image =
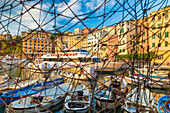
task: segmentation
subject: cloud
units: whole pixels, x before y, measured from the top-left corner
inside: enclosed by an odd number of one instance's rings
[[[70,11],[72,10],[76,15],[83,14],[83,12],[81,10],[82,5],[81,0],[80,0],[76,2],[76,0],[71,0],[67,3],[68,5],[69,7],[70,5],[70,9],[68,9],[61,14],[71,17],[74,17],[74,14]],[[57,8],[57,12],[59,13],[66,9],[67,8],[68,8],[66,4],[63,2],[62,3],[56,4],[55,5]],[[74,19],[70,22],[74,23],[78,21],[79,20],[75,18],[76,19]],[[62,19],[67,19],[65,17],[61,18],[63,17],[59,17]],[[76,3],[73,5],[72,5],[75,1]]]
[[[3,15],[1,19],[3,26],[4,26],[8,24],[8,30],[9,30],[11,34],[16,35],[18,31],[19,27],[19,23],[16,22],[20,22],[21,19],[21,24],[25,25],[26,26],[28,27],[25,27],[21,25],[20,26],[20,32],[23,31],[27,31],[29,29],[33,29],[38,28],[38,24],[42,23],[43,24],[44,24],[49,21],[49,20],[53,18],[53,15],[50,14],[40,10],[38,10],[42,8],[44,10],[48,11],[49,7],[50,9],[50,4],[48,3],[43,3],[42,6],[39,4],[38,4],[33,8],[27,12],[22,15],[22,18],[20,15],[18,19],[17,17],[19,16],[16,16],[21,14],[21,13],[22,5],[20,5],[14,8],[12,8],[10,18],[14,19],[17,21],[13,21],[9,24],[7,23],[11,21],[11,19],[9,19],[9,13],[10,15],[9,11],[3,12],[4,17]],[[42,28],[46,30],[51,29],[54,24],[53,20],[52,22],[50,22],[44,26]],[[28,9],[35,4],[35,0],[34,2],[30,2],[29,5],[23,5],[26,7],[23,7],[23,11],[22,12],[24,12]],[[0,30],[1,28],[0,32],[6,31],[5,30],[0,24]],[[57,22],[55,23],[58,25],[60,25]],[[14,3],[16,4],[19,2]],[[6,28],[7,30],[7,25]],[[47,14],[47,15],[48,16],[45,15]],[[46,18],[44,17],[46,16]],[[6,16],[8,17],[5,17]],[[5,20],[7,21],[4,21]]]

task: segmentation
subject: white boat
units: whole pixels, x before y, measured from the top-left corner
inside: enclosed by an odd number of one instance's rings
[[[129,73],[130,77],[124,77],[124,78],[128,83],[129,84],[137,85],[139,83],[144,83],[144,82],[148,84],[150,87],[157,88],[169,88],[170,86],[169,79],[168,75],[162,75],[154,74],[150,74],[149,76],[147,75],[133,73],[135,74],[132,75],[129,70]]]
[[[6,55],[6,56],[2,58],[2,62],[8,65],[14,65],[12,66],[17,65],[22,61],[16,57],[11,57],[13,56]]]
[[[6,82],[7,82],[8,78],[8,75],[6,74],[0,74],[0,84],[2,84]],[[1,87],[1,86],[0,85],[0,87]]]
[[[89,91],[88,86],[87,88],[84,84],[80,84],[82,85],[79,85],[72,90],[74,92],[70,93],[70,96],[67,96],[65,100],[64,108],[66,112],[71,113],[84,113],[88,111],[89,111],[89,107],[91,103],[91,93]]]
[[[56,69],[56,68],[59,69],[63,67],[64,66],[74,66],[72,67],[83,66],[85,68],[87,67],[85,66],[90,67],[90,63],[91,64],[95,62],[98,62],[99,64],[100,61],[98,57],[94,56],[91,55],[87,50],[83,49],[71,49],[69,50],[63,50],[63,52],[55,54],[48,54],[44,55],[39,59],[35,60],[34,62],[29,64],[29,67],[33,69],[31,70],[34,71],[38,69],[38,68],[42,70],[51,69],[51,68]]]
[[[98,89],[95,94],[94,97],[97,103],[100,107],[100,108],[108,110],[106,109],[114,109],[119,106],[122,101],[122,100],[126,95],[128,91],[127,84],[127,82],[120,77],[118,76],[119,77],[112,76],[114,77],[110,76],[104,77],[105,80],[105,85],[109,88],[103,88],[105,89],[98,88]]]
[[[139,87],[137,87],[132,90],[126,95],[125,102],[123,107],[125,111],[132,113],[140,112],[144,113],[148,113],[152,112],[155,113],[157,109],[156,109],[157,107],[156,102],[153,96],[152,97],[152,93],[148,90],[150,89],[148,89],[143,86]]]
[[[5,93],[9,91],[18,89],[27,87],[28,86],[35,84],[37,81],[38,80],[32,80],[20,81],[20,79],[12,79],[9,81],[10,82],[5,85],[2,86],[4,87],[0,87],[0,92],[4,92]]]
[[[45,91],[39,93],[25,98],[21,98],[20,100],[15,101],[10,104],[9,105],[6,109],[6,111],[10,113],[11,111],[19,113],[22,112],[27,113],[31,113],[39,111],[39,112],[44,111],[45,111],[51,107],[56,105],[63,101],[64,101],[65,95],[66,92],[70,92],[70,91],[72,87],[73,86],[68,83],[63,83],[65,84],[62,84],[51,89],[49,89]]]

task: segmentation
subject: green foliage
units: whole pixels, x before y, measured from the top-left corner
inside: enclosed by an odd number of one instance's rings
[[[154,52],[150,52],[149,54],[147,53],[141,54],[137,54],[137,57],[134,59],[140,60],[144,59],[145,60],[149,60],[147,59],[154,58],[156,56]],[[122,59],[120,58],[124,59],[128,59],[132,60],[134,58],[134,54],[128,54],[126,55],[117,55],[116,58],[118,59]]]
[[[19,57],[17,56],[21,56],[22,50],[21,52],[22,48],[22,41],[20,40],[22,40],[20,36],[19,35],[16,39],[10,40],[12,39],[6,40],[0,40],[0,46],[1,52],[0,50],[0,55],[3,56],[3,52],[5,55],[13,55]],[[16,41],[17,44],[14,46],[9,44],[10,41]]]

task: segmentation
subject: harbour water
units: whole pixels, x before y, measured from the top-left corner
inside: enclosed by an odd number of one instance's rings
[[[5,72],[2,68],[1,73],[6,73],[11,75],[15,77],[19,77],[20,74],[21,76],[20,72],[21,74],[21,69],[18,67],[13,68],[8,65],[1,64],[2,66],[6,71]],[[155,97],[156,101],[162,96],[168,94],[168,91],[163,89],[153,89],[152,87],[151,91]],[[57,106],[53,106],[52,108],[49,109],[53,112],[56,113],[64,113],[63,107],[63,103],[62,101],[60,105],[56,107]],[[99,81],[102,82],[103,82],[103,78],[104,76],[108,76],[110,74],[101,74],[99,78]],[[120,105],[117,109],[116,113],[121,113],[123,110],[122,111],[121,107]],[[4,113],[5,111],[5,107],[1,107],[0,109],[0,113]],[[134,86],[130,86],[130,85],[128,86],[130,90],[131,89],[135,87]],[[108,112],[112,113],[115,111],[110,111]],[[97,110],[99,110],[99,108],[94,108]],[[104,111],[102,112],[104,113]]]

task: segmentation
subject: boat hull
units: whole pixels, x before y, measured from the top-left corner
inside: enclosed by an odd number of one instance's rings
[[[31,95],[36,94],[40,92],[48,89],[53,87],[54,85],[50,87],[45,88],[47,87],[42,88],[44,89],[33,90],[31,89],[36,88],[42,86],[41,84],[34,85],[36,86],[35,88],[33,85],[28,87],[23,88],[15,90],[16,91],[11,91],[0,96],[1,100],[0,98],[0,105],[4,104],[4,103],[8,104],[21,98],[24,98]],[[59,78],[54,80],[55,82],[59,81],[58,84],[58,85],[64,83],[64,78]],[[47,80],[46,85],[54,82],[51,81],[48,81]]]
[[[89,111],[89,108],[82,108],[81,110],[77,110],[67,109],[65,106],[64,110],[68,113],[85,113]]]
[[[35,107],[25,108],[18,108],[20,109],[12,108],[13,113],[14,112],[21,113],[23,113],[24,110],[24,113],[35,113],[43,111],[48,111],[44,108],[47,108],[49,110],[50,107],[57,106],[57,104],[62,103],[60,102],[64,101],[64,97],[62,97],[62,98],[54,100],[52,103],[42,104],[42,106],[38,105],[38,109],[37,106],[35,110]],[[6,110],[7,113],[11,113],[10,108],[7,107]],[[45,107],[42,107],[43,106]]]

